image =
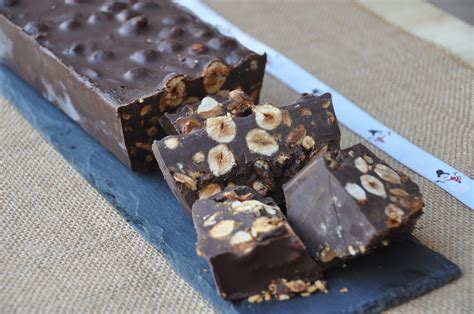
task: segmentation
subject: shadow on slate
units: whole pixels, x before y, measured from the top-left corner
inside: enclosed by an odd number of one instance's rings
[[[123,165],[103,147],[60,111],[37,93],[11,71],[0,64],[0,95],[8,99],[46,140],[51,143],[76,170],[109,201],[138,232],[164,255],[178,273],[207,299],[218,312],[229,313],[315,313],[340,312],[338,313],[378,312],[441,286],[461,276],[458,267],[441,255],[425,247],[413,238],[400,243],[394,243],[370,255],[351,262],[346,267],[332,271],[326,275],[330,292],[326,294],[319,293],[307,298],[299,297],[283,302],[276,301],[253,304],[246,302],[233,303],[222,300],[216,292],[214,282],[207,263],[195,254],[195,245],[196,237],[191,218],[175,199],[162,177],[160,173],[148,174],[138,174],[131,171]],[[349,292],[344,294],[338,292],[345,286]]]

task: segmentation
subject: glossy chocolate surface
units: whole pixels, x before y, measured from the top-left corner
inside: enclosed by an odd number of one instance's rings
[[[258,100],[265,68],[266,56],[256,54],[242,46],[235,39],[226,37],[185,10],[169,1],[163,0],[121,0],[115,1],[93,0],[10,0],[0,2],[0,61],[4,62],[52,103],[56,105],[128,166],[137,171],[147,171],[156,169],[157,165],[151,151],[151,143],[165,134],[159,123],[161,116],[166,112],[174,112],[183,104],[197,101],[210,94],[224,93],[239,87],[254,100]]]

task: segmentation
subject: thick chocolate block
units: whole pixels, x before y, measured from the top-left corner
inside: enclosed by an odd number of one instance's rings
[[[83,0],[9,0],[0,2],[0,62],[4,62],[44,96],[56,105],[132,169],[143,171],[156,168],[156,162],[152,156],[151,145],[154,140],[163,136],[159,121],[164,112],[176,110],[181,104],[194,102],[208,94],[240,88],[256,100],[262,83],[266,59],[265,55],[260,56],[245,48],[233,38],[225,37],[215,29],[172,2],[163,0],[123,0],[119,1]]]
[[[203,200],[199,200],[194,203],[192,212],[194,224],[197,232],[197,251],[199,255],[207,259],[213,270],[215,281],[221,296],[230,300],[235,300],[250,297],[249,301],[254,302],[269,300],[273,297],[279,300],[284,300],[297,293],[307,295],[319,289],[324,290],[324,285],[313,282],[320,278],[320,271],[318,266],[308,253],[303,243],[295,234],[278,206],[269,198],[264,198],[251,188],[245,187],[232,187]]]
[[[244,117],[221,116],[207,119],[204,128],[185,135],[169,136],[159,141],[154,142],[153,151],[164,176],[173,192],[184,207],[190,209],[196,199],[205,198],[223,189],[229,185],[242,185],[252,187],[264,196],[271,196],[278,204],[283,203],[282,184],[294,175],[309,161],[323,151],[339,149],[340,132],[331,101],[330,93],[318,97],[306,94],[295,103],[283,108],[279,108],[267,103],[255,106],[251,115]]]
[[[391,238],[401,238],[411,233],[418,218],[422,214],[423,200],[418,187],[408,176],[394,170],[374,155],[371,151],[361,144],[340,151],[338,155],[329,152],[315,159],[283,186],[287,205],[287,215],[291,225],[306,245],[312,256],[322,263],[331,266],[340,261],[366,253],[372,248]]]
[[[204,125],[206,119],[218,116],[229,115],[233,117],[246,116],[251,114],[254,103],[252,99],[241,90],[233,90],[233,91],[205,97],[202,100],[192,104],[181,106],[176,113],[165,113],[161,119],[160,122],[166,133],[170,135],[187,134],[194,130],[201,129]]]

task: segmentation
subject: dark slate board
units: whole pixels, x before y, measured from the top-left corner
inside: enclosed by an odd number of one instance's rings
[[[4,66],[0,65],[0,94],[7,98],[21,113],[64,157],[79,173],[107,199],[139,233],[165,256],[176,271],[208,300],[219,312],[232,313],[259,313],[268,312],[275,313],[344,312],[377,312],[430,291],[451,281],[460,276],[459,268],[441,255],[425,247],[413,238],[397,244],[392,244],[368,256],[351,262],[346,267],[330,272],[326,276],[330,290],[329,294],[317,294],[307,298],[298,297],[286,302],[269,302],[253,305],[246,302],[231,303],[222,300],[215,291],[215,286],[206,262],[195,254],[195,245],[196,238],[191,219],[184,209],[178,204],[159,173],[143,175],[131,172],[117,160],[104,148],[61,112],[35,92],[24,82]],[[343,287],[347,287],[349,292],[343,295],[338,291]]]

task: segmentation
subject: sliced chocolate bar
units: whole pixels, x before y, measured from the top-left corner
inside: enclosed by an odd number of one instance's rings
[[[274,298],[284,300],[295,294],[309,295],[319,289],[324,291],[324,285],[320,282],[314,283],[321,275],[318,266],[308,253],[303,243],[295,234],[278,206],[269,198],[264,198],[251,188],[237,186],[225,190],[206,199],[196,201],[193,206],[193,220],[197,233],[197,251],[199,255],[207,259],[212,269],[217,287],[221,296],[230,300],[236,300],[248,297],[250,302],[257,302]]]
[[[234,118],[230,115],[207,118],[203,128],[185,135],[169,136],[159,141],[154,142],[153,151],[165,178],[171,189],[184,207],[189,209],[196,199],[205,198],[223,189],[229,185],[243,185],[252,187],[264,196],[270,196],[278,203],[283,203],[283,198],[281,186],[313,158],[322,152],[339,149],[340,133],[332,105],[330,94],[320,96],[304,95],[295,103],[283,108],[279,108],[267,103],[255,106],[251,115],[244,117]]]
[[[222,35],[214,28],[171,1],[163,0],[30,0],[0,1],[0,62],[4,62],[49,100],[56,105],[132,169],[143,171],[156,168],[156,162],[152,155],[151,143],[164,135],[158,121],[165,112],[174,111],[183,104],[194,102],[209,94],[240,88],[256,100],[262,84],[266,59],[266,55],[259,55],[247,49],[234,39]]]
[[[229,115],[233,117],[246,116],[252,113],[252,108],[254,104],[253,100],[241,90],[232,90],[234,91],[221,93],[205,97],[200,101],[183,106],[175,113],[165,113],[160,122],[166,133],[170,135],[183,134],[187,134],[204,126],[206,119],[218,116]]]
[[[329,152],[315,159],[283,186],[287,207],[287,213],[290,223],[306,245],[312,256],[323,264],[332,265],[340,261],[366,253],[388,239],[403,237],[411,233],[423,207],[423,201],[418,186],[407,176],[393,169],[374,155],[371,151],[361,144],[343,150],[337,155]]]

